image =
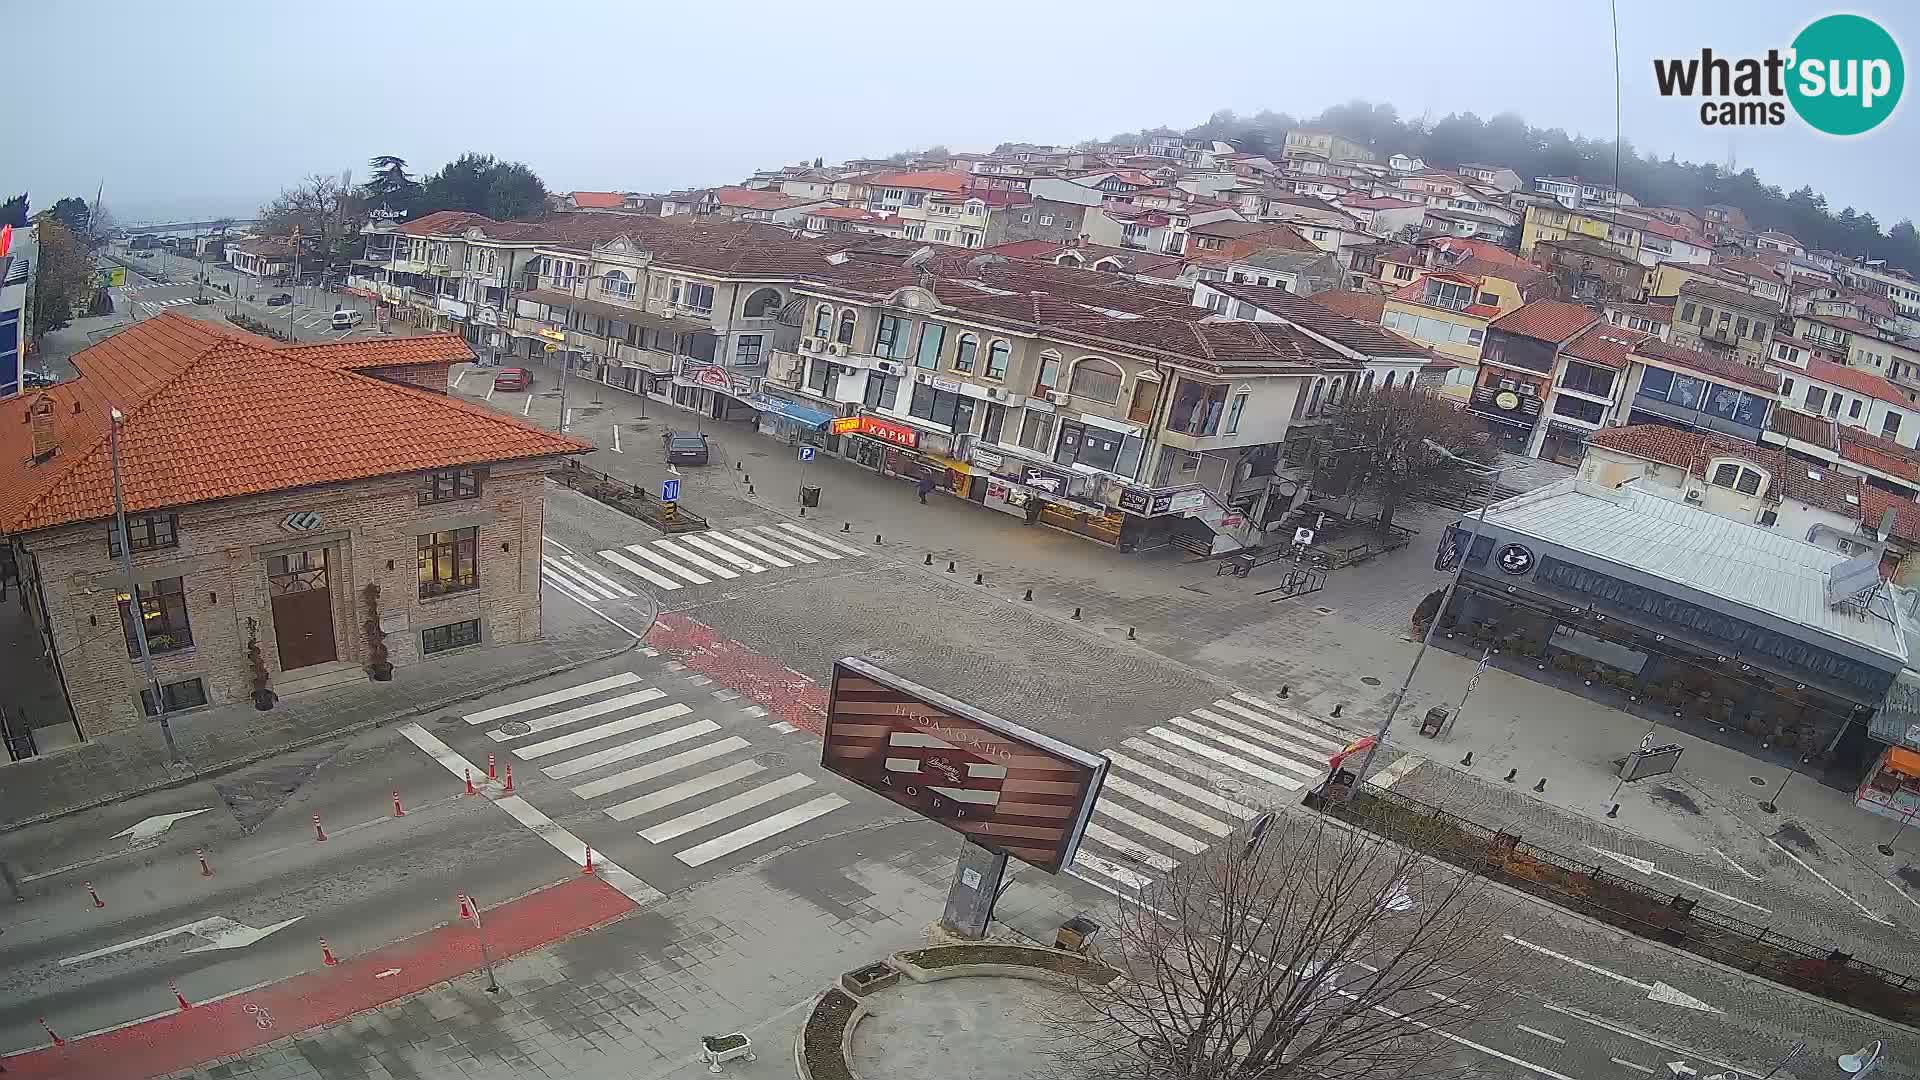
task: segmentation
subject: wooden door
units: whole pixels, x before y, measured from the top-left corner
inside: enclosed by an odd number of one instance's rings
[[[326,549],[313,550],[272,556],[268,563],[270,594],[275,631],[282,670],[291,670],[335,660],[338,654],[335,641]]]

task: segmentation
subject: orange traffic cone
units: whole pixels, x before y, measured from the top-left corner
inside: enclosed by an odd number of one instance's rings
[[[459,906],[458,919],[462,921],[468,921],[473,918],[473,914],[470,904],[470,898],[464,893],[459,895]]]
[[[472,780],[470,767],[465,770],[465,795],[475,795],[477,792]]]
[[[592,858],[591,846],[586,847],[585,860],[582,871],[582,875],[593,875],[595,870]]]
[[[319,939],[323,954],[323,961],[326,966],[336,966],[339,962],[332,952],[325,938]]]
[[[180,1009],[185,1010],[190,1009],[194,1006],[179,992],[176,983],[170,980],[169,985],[173,992]]]

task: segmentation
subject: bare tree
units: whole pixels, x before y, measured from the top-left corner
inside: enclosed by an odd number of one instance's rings
[[[290,236],[297,227],[304,243],[310,242],[331,255],[351,241],[365,222],[365,201],[358,189],[342,182],[342,176],[315,173],[295,186],[283,189],[275,199],[260,208],[256,228],[269,236]]]
[[[1316,479],[1316,489],[1373,496],[1380,503],[1379,528],[1385,532],[1403,502],[1475,486],[1470,463],[1490,464],[1498,457],[1484,422],[1454,403],[1427,389],[1399,386],[1391,388],[1372,387],[1352,394],[1335,407],[1334,422],[1320,451],[1326,468]],[[1446,448],[1454,457],[1434,453],[1429,443]]]
[[[1103,960],[1124,974],[1106,986],[1080,984],[1044,1019],[1055,1036],[1048,1049],[1052,1070],[1065,1077],[1111,1080],[1332,1080],[1425,1077],[1457,1072],[1455,1048],[1445,1035],[1500,1022],[1519,998],[1529,968],[1500,935],[1520,932],[1517,905],[1472,876],[1371,836],[1305,817],[1276,814],[1254,842],[1229,841],[1178,867],[1139,898],[1115,904],[1100,940]]]

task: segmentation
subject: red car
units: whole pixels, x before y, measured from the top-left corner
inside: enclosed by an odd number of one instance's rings
[[[493,385],[496,391],[523,391],[528,389],[532,382],[532,373],[526,368],[504,368],[496,374]]]

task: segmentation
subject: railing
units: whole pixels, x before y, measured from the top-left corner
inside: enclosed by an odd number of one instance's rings
[[[666,503],[644,488],[585,467],[576,460],[569,459],[567,466],[557,477],[570,488],[642,520],[665,532],[672,534],[704,530],[709,527],[706,519],[686,510],[678,502]]]

